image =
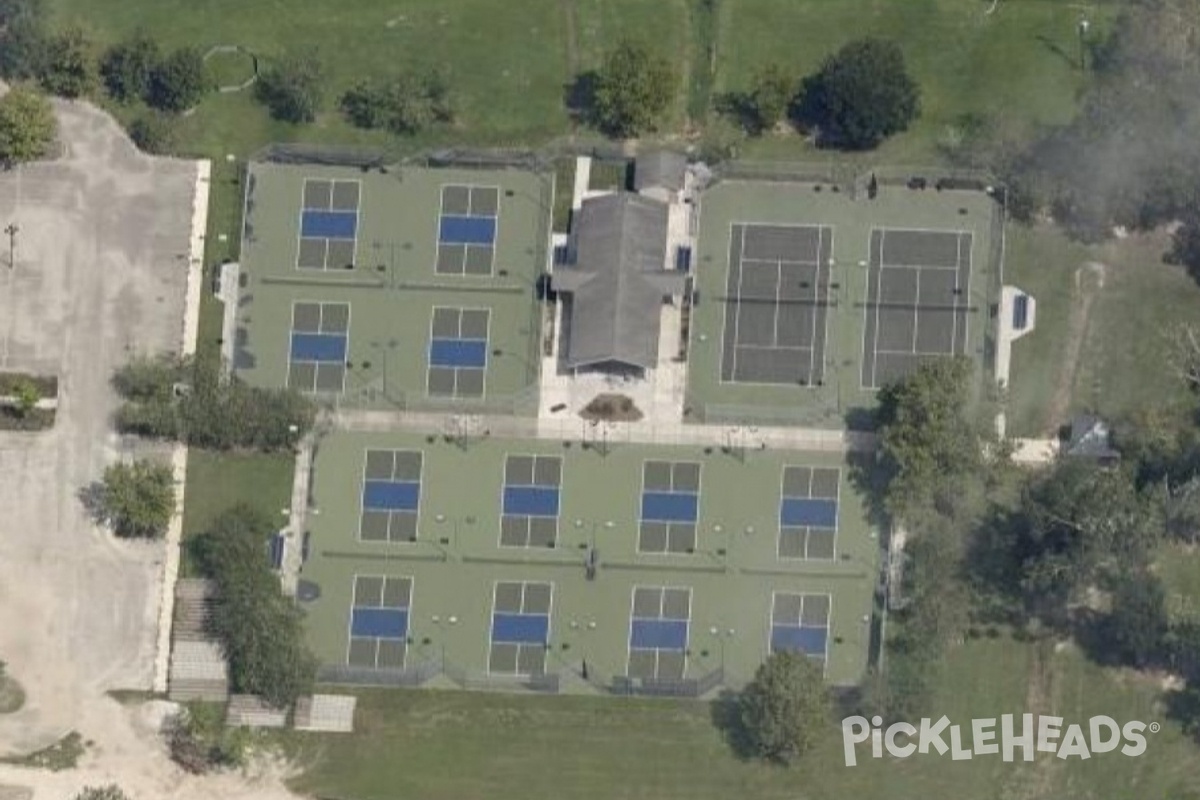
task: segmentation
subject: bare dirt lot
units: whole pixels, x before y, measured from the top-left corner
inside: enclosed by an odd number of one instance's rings
[[[61,103],[56,105],[65,152],[61,158],[0,173],[0,226],[17,225],[15,264],[9,265],[7,236],[0,247],[0,370],[58,374],[60,381],[59,412],[54,430],[40,433],[0,433],[0,658],[28,694],[24,709],[0,718],[0,754],[18,754],[44,746],[76,729],[91,743],[77,770],[54,774],[0,765],[0,797],[69,798],[83,785],[115,781],[136,797],[234,797],[245,791],[264,798],[279,792],[277,776],[267,773],[266,784],[235,775],[203,780],[183,777],[167,758],[156,730],[168,704],[123,707],[104,694],[112,688],[150,689],[153,677],[163,544],[119,542],[89,520],[76,494],[118,458],[149,452],[147,446],[115,436],[110,423],[117,401],[108,383],[113,371],[134,353],[178,350],[181,343],[197,163],[139,155],[112,119],[88,105]]]

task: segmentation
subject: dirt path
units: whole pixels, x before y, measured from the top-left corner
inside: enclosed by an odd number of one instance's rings
[[[576,8],[576,0],[559,0],[559,4],[563,14],[566,31],[566,38],[565,42],[567,69],[568,69],[567,82],[573,82],[580,73],[581,67],[578,45],[578,30]]]
[[[1080,360],[1095,299],[1105,285],[1107,266],[1098,262],[1088,262],[1076,269],[1074,276],[1074,284],[1066,347],[1063,360],[1063,368],[1050,403],[1046,409],[1044,418],[1047,429],[1052,429],[1063,423],[1070,406],[1071,396],[1078,372]]]
[[[1024,708],[1012,711],[1016,714],[1025,713],[1033,714],[1036,721],[1038,715],[1052,713],[1054,706],[1054,684],[1053,661],[1056,644],[1052,638],[1046,637],[1037,641],[1031,653],[1027,677],[1027,687]],[[1048,758],[1046,754],[1035,754],[1035,761],[1029,764],[1021,760],[1022,756],[1019,752],[1016,756],[1015,767],[997,795],[1002,800],[1048,800],[1053,796],[1054,788],[1053,781],[1055,760]]]

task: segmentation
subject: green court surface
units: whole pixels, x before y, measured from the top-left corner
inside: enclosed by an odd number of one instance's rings
[[[620,676],[738,686],[747,681],[767,654],[773,636],[825,646],[827,678],[835,684],[854,684],[866,668],[878,544],[843,456],[771,450],[723,453],[720,448],[614,445],[600,451],[554,441],[476,439],[464,442],[411,434],[334,433],[320,442],[316,459],[307,558],[300,577],[320,595],[304,602],[310,643],[324,665],[324,679],[399,684],[398,674],[418,675],[439,685],[522,687],[538,676],[554,680],[561,692],[606,692]],[[531,480],[538,485],[558,484],[555,515],[528,524],[510,504],[506,522],[501,519],[506,496]],[[493,601],[496,609],[538,613],[544,626],[522,648],[492,644]],[[640,518],[653,515],[642,488],[697,495],[693,524],[656,525]],[[827,517],[809,529],[788,527],[781,540],[781,495],[821,497]],[[366,488],[368,480],[419,483],[419,494],[392,497],[410,511],[365,511],[382,505]],[[635,605],[642,636],[684,631],[684,641],[638,641],[630,654]],[[408,610],[398,628],[384,633],[351,626],[383,624],[402,607]],[[538,584],[514,595],[511,583]],[[590,578],[586,563],[594,552],[596,566]]]
[[[693,259],[698,295],[691,314],[687,415],[692,420],[841,427],[857,410],[873,407],[875,389],[929,357],[963,353],[983,368],[994,325],[991,311],[998,295],[1000,207],[984,190],[935,190],[932,177],[922,190],[880,179],[876,197],[841,186],[798,181],[722,180],[706,190],[700,203],[697,251]],[[806,235],[815,244],[800,248]]]
[[[234,357],[235,371],[251,384],[269,387],[289,386],[336,400],[342,406],[376,408],[467,407],[519,414],[536,399],[540,323],[535,281],[547,266],[553,178],[518,170],[485,171],[397,166],[381,170],[254,162],[248,169],[241,265],[243,274]]]

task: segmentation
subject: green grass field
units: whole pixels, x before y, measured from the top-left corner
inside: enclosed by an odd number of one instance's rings
[[[1003,638],[973,640],[950,651],[933,713],[967,725],[972,718],[1038,711],[1084,724],[1093,713],[1164,724],[1161,732],[1148,736],[1148,752],[1134,760],[1115,753],[1065,761],[1040,753],[1034,764],[1004,763],[997,755],[956,762],[932,755],[876,760],[860,745],[858,766],[844,767],[840,732],[831,726],[816,749],[794,768],[777,768],[735,758],[712,723],[710,706],[703,703],[566,697],[517,697],[482,693],[393,691],[360,693],[355,734],[298,737],[289,740],[307,767],[294,784],[298,790],[349,800],[385,800],[412,795],[435,800],[538,800],[563,797],[589,799],[704,800],[742,796],[765,800],[916,800],[952,796],[957,800],[998,800],[1012,798],[1055,798],[1059,800],[1137,800],[1166,797],[1200,779],[1194,744],[1162,716],[1156,684],[1092,666],[1070,646],[1053,655],[1035,693],[1028,691],[1033,646]]]
[[[1162,263],[1161,256],[1169,245],[1166,235],[1142,235],[1091,247],[1072,242],[1054,228],[1011,225],[1004,278],[1038,298],[1037,330],[1014,344],[1009,401],[1009,427],[1015,435],[1042,435],[1069,421],[1069,414],[1087,409],[1114,417],[1148,404],[1168,404],[1186,398],[1186,389],[1167,367],[1163,335],[1174,324],[1193,320],[1200,297],[1200,287],[1180,268]],[[1081,268],[1088,263],[1104,264],[1102,287],[1096,269]],[[1092,298],[1085,321],[1081,312],[1085,295]]]
[[[334,8],[316,0],[296,0],[288,5],[287,24],[280,24],[276,6],[224,0],[198,5],[181,0],[53,0],[58,20],[80,22],[102,43],[142,27],[168,45],[241,44],[268,60],[289,48],[315,48],[323,57],[331,77],[328,110],[314,126],[289,126],[271,122],[247,92],[210,97],[185,124],[185,147],[214,157],[230,151],[243,155],[272,140],[385,143],[403,149],[446,140],[530,145],[569,132],[571,123],[562,105],[564,89],[577,72],[596,66],[605,50],[625,35],[640,38],[675,61],[682,81],[663,133],[679,131],[688,115],[703,119],[708,93],[744,89],[755,71],[773,60],[805,73],[848,39],[869,34],[899,40],[923,89],[923,115],[912,130],[885,146],[879,155],[891,161],[929,158],[944,127],[965,112],[1003,112],[1007,125],[1068,119],[1083,78],[1075,63],[1077,9],[1056,0],[1006,2],[994,16],[984,16],[985,3],[950,0],[912,0],[901,5],[873,0],[718,0],[713,21],[698,0],[525,0],[498,13],[490,0],[400,0],[351,0]],[[333,99],[363,76],[445,64],[460,98],[462,119],[453,129],[408,141],[353,130],[333,112]],[[752,151],[795,157],[808,149],[796,136],[751,145]],[[1101,30],[1116,6],[1109,1],[1092,10],[1094,30]],[[712,70],[705,60],[715,50]]]
[[[188,456],[183,533],[184,539],[203,533],[217,516],[238,502],[250,504],[273,519],[278,519],[281,527],[287,522],[281,511],[290,506],[294,464],[292,454],[222,453],[190,448]],[[188,548],[184,547],[181,552],[184,575],[194,574]]]

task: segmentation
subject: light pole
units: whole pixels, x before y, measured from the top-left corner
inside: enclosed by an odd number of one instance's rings
[[[585,621],[571,619],[569,623],[569,629],[578,634],[592,634],[597,628],[597,622],[593,619],[589,619]],[[583,651],[581,659],[580,677],[586,681],[590,680],[590,670],[588,664],[588,655],[590,651],[590,647],[585,645],[581,648]],[[585,636],[582,640],[586,642],[590,641],[590,636]]]
[[[10,243],[10,250],[9,265],[10,269],[15,268],[15,246],[16,236],[20,229],[16,223],[10,223],[3,231],[8,234]]]

